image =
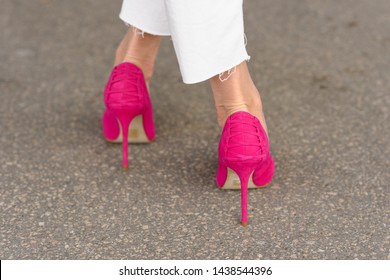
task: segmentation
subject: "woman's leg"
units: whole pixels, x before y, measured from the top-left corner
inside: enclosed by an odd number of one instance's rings
[[[154,68],[154,64],[160,44],[162,36],[153,35],[143,32],[135,28],[130,27],[118,47],[116,53],[115,61],[115,65],[124,62],[130,62],[140,67],[144,74],[146,82],[148,83],[152,77]]]
[[[242,62],[233,69],[230,76],[226,77],[218,75],[215,76],[210,79],[210,83],[213,91],[217,115],[218,123],[221,128],[223,127],[227,118],[232,114],[239,111],[245,111],[251,113],[259,119],[266,132],[267,132],[267,128],[262,108],[262,104],[259,92],[253,82],[248,69],[246,62]]]
[[[114,67],[108,80],[104,93],[104,100],[106,107],[102,120],[103,130],[106,140],[112,142],[122,142],[123,167],[127,170],[128,164],[128,142],[133,143],[148,143],[154,140],[155,134],[153,115],[153,111],[148,89],[148,84],[153,75],[154,63],[160,44],[161,36],[169,35],[169,30],[166,18],[165,4],[163,0],[123,0],[122,9],[119,17],[130,27],[117,49],[114,63],[116,67]]]
[[[161,41],[161,36],[166,36],[170,35],[164,0],[123,0],[120,17],[127,25],[131,26],[118,47],[116,52],[115,65],[124,62],[130,62],[135,64],[142,69],[147,83],[149,82],[152,76],[154,67],[154,63]]]
[[[246,225],[248,220],[247,205],[248,187],[255,188],[264,186],[270,182],[274,173],[274,163],[269,150],[269,145],[260,96],[252,80],[248,70],[246,61],[250,59],[246,51],[243,16],[243,0],[165,0],[169,25],[182,76],[185,83],[195,83],[210,80],[216,105],[219,125],[223,128],[218,148],[218,164],[216,176],[217,187],[228,189],[241,189],[242,224]]]
[[[223,127],[228,116],[237,111],[246,111],[258,117],[265,130],[266,126],[262,110],[262,105],[259,93],[250,76],[246,61],[250,58],[246,51],[243,16],[243,0],[196,0],[166,0],[168,22],[182,75],[185,83],[196,83],[206,80],[210,80],[214,95],[219,126]],[[218,74],[227,70],[232,69],[230,77],[227,73],[220,78]]]

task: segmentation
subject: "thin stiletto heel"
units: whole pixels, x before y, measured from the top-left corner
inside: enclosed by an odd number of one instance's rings
[[[236,170],[236,173],[240,180],[241,198],[241,222],[242,226],[247,226],[248,222],[248,213],[247,209],[248,201],[248,184],[250,176],[253,172],[254,170],[254,166],[250,167],[248,165],[245,169],[241,169],[238,173]]]
[[[248,202],[248,186],[249,176],[244,177],[240,176],[241,188],[241,211],[242,215],[241,222],[242,226],[247,226],[248,222],[247,206]]]
[[[113,110],[116,116],[120,123],[122,132],[122,154],[123,160],[122,158],[123,164],[123,169],[126,170],[128,169],[128,143],[129,127],[131,122],[134,118],[135,116],[127,111],[122,110],[118,110],[118,111]]]
[[[122,117],[123,118],[119,118],[122,128],[122,154],[123,160],[122,158],[123,164],[123,169],[126,170],[128,169],[128,127],[130,123],[130,121],[128,118]]]

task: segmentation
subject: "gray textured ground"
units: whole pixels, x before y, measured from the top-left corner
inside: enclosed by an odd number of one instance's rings
[[[127,173],[121,170],[121,146],[106,143],[102,136],[100,120],[103,109],[102,91],[110,70],[116,45],[126,29],[117,17],[121,1],[0,0],[0,112],[1,116],[0,153],[0,259],[7,259],[177,259],[389,259],[390,103],[390,2],[386,0],[277,0],[245,1],[247,38],[251,72],[262,94],[277,170],[274,182],[267,189],[250,191],[250,227],[244,228],[239,225],[240,211],[240,192],[218,190],[214,183],[219,135],[210,88],[207,83],[189,86],[182,83],[171,41],[166,38],[159,54],[152,90],[157,131],[156,141],[150,145],[130,146],[130,167]]]

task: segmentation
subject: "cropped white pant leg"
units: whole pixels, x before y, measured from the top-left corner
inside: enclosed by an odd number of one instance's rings
[[[135,27],[140,30],[153,35],[171,36],[184,83],[190,84],[203,81],[230,69],[250,58],[246,51],[244,30],[243,11],[243,0],[123,0],[122,9],[119,17],[126,23]]]

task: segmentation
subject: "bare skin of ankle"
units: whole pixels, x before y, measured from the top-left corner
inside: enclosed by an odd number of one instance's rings
[[[123,62],[130,62],[140,67],[144,74],[146,83],[149,84],[153,74],[154,68],[154,63],[157,55],[161,40],[161,36],[157,36],[146,33],[142,33],[138,30],[130,27],[128,31],[122,40],[117,49],[116,54],[114,65],[117,65]]]
[[[248,69],[246,61],[236,66],[236,69],[227,80],[221,82],[219,75],[215,76],[210,79],[210,83],[213,91],[217,114],[218,124],[222,129],[228,117],[232,114],[239,111],[246,111],[257,117],[268,135],[267,127],[263,113],[261,100],[259,92],[253,82]]]

